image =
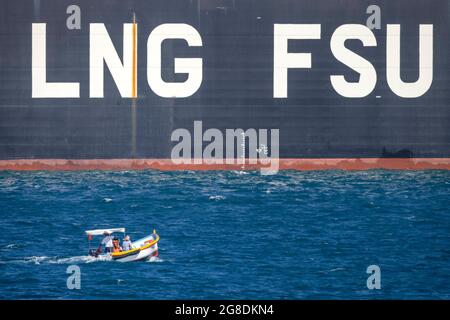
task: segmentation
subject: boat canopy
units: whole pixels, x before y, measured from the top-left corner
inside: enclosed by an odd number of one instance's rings
[[[89,230],[85,231],[86,235],[91,236],[103,235],[106,231],[107,232],[111,234],[117,232],[125,233],[125,228],[111,228],[109,229],[101,229]]]

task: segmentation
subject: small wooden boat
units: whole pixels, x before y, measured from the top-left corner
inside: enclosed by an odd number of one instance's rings
[[[100,258],[111,257],[113,261],[126,262],[146,260],[158,256],[158,242],[160,238],[155,229],[152,234],[138,240],[132,242],[130,250],[117,252],[105,253],[101,253],[101,246],[97,249],[91,249],[89,244],[89,255]],[[84,231],[88,237],[89,243],[93,238],[93,236],[105,235],[106,234],[111,235],[115,233],[125,233],[125,228],[113,228],[109,229],[102,229],[90,230]]]

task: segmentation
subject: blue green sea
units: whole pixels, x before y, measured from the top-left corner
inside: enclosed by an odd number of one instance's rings
[[[314,171],[306,172],[284,171],[272,176],[263,176],[258,172],[211,171],[207,172],[164,172],[150,171],[0,172],[0,299],[430,299],[450,299],[450,171]],[[122,263],[94,259],[88,256],[88,243],[84,230],[124,226],[133,240],[144,236],[156,229],[161,238],[159,245],[159,257],[143,262]],[[367,280],[370,275],[366,271],[371,264],[380,267],[380,289],[368,289]],[[67,268],[74,265],[80,268],[80,289],[69,289]],[[102,239],[93,239],[94,246]]]

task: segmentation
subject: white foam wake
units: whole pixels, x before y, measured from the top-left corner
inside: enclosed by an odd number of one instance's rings
[[[164,260],[158,257],[153,257],[153,256],[146,260],[146,262],[154,263],[152,262],[163,262]]]
[[[109,256],[104,256],[94,257],[86,255],[87,256],[76,256],[64,258],[56,257],[40,256],[36,256],[26,257],[21,259],[1,260],[0,264],[7,264],[11,263],[22,264],[20,263],[27,264],[34,264],[38,265],[43,264],[67,264],[88,263],[104,261],[112,261],[112,258]]]

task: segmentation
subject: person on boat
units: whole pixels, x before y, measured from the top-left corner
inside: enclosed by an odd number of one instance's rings
[[[122,247],[123,251],[127,251],[132,249],[132,245],[130,239],[131,238],[127,235],[126,235],[123,240],[122,245]]]
[[[112,241],[113,245],[112,252],[117,253],[115,252],[120,252],[122,251],[122,247],[121,249],[119,239],[115,237]]]
[[[101,247],[103,244],[105,247],[105,252],[108,253],[112,252],[113,246],[113,236],[107,231],[106,231],[103,233],[104,237],[101,243]]]

